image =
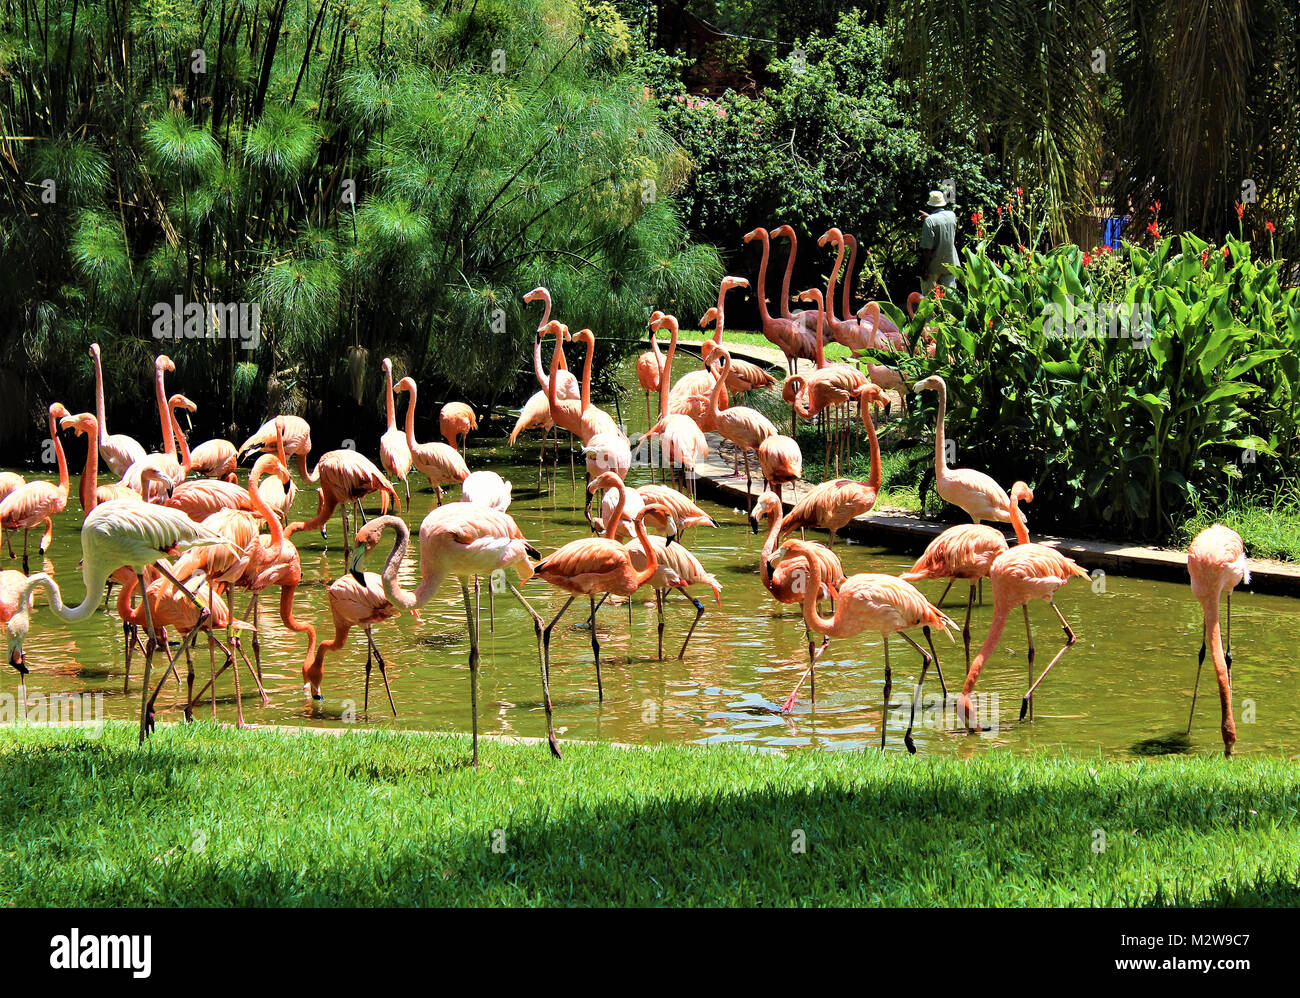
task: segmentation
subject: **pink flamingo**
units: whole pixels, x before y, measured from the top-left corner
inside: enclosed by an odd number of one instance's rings
[[[650,513],[667,513],[663,508],[652,504],[644,506],[634,520],[634,529],[646,557],[646,564],[639,571],[634,568],[630,552],[617,541],[607,537],[592,537],[571,541],[533,567],[535,574],[548,583],[571,595],[542,633],[543,669],[549,676],[549,643],[553,629],[579,595],[588,595],[591,607],[590,624],[599,699],[604,700],[600,669],[600,646],[595,623],[596,603],[595,594],[630,596],[654,577],[658,567],[657,554],[646,533],[643,520]],[[589,484],[589,491],[596,491],[604,476]]]
[[[348,521],[349,505],[354,505],[364,522],[364,512],[360,501],[371,493],[380,492],[381,513],[387,513],[389,499],[401,510],[401,500],[384,475],[368,458],[356,451],[342,449],[327,452],[319,458],[315,469],[305,476],[309,482],[320,484],[317,514],[309,521],[294,521],[284,529],[286,539],[303,529],[319,529],[323,539],[326,535],[326,526],[336,507],[340,509],[346,559],[350,544]],[[422,471],[420,447],[441,447],[454,454],[451,449],[442,444],[412,446],[413,462]],[[412,416],[408,410],[407,425],[408,442],[413,443],[411,432]],[[278,519],[268,507],[263,515],[275,519],[278,530]],[[278,476],[287,484],[287,475]],[[250,495],[256,490],[250,486]]]
[[[96,417],[99,430],[98,449],[115,477],[122,478],[130,466],[147,455],[143,446],[133,438],[124,434],[109,434],[106,427],[105,399],[100,350],[98,343],[92,343],[89,349],[89,353],[93,360],[96,383]]]
[[[314,700],[322,700],[321,686],[326,653],[344,649],[351,628],[361,627],[365,632],[367,644],[363,714],[368,714],[368,694],[373,664],[377,661],[394,718],[397,713],[386,673],[386,664],[373,639],[372,627],[399,614],[399,609],[390,602],[384,593],[382,577],[378,573],[353,569],[333,582],[327,590],[334,630],[334,637],[319,641],[314,650],[310,651],[302,666],[305,693]],[[358,556],[366,552],[358,539],[356,550]]]
[[[286,481],[282,481],[278,475],[270,475],[262,478],[258,485],[258,490],[263,502],[274,512],[283,524],[288,522],[288,515],[296,499],[297,489],[291,477]],[[291,417],[277,417],[275,421],[276,432],[274,453],[284,467],[289,468],[287,452],[284,443],[284,425]],[[303,468],[305,474],[305,462]]]
[[[294,415],[280,415],[267,420],[240,447],[238,453],[241,458],[246,452],[253,454],[275,447],[279,438],[287,457],[297,457],[299,469],[304,478],[308,477],[306,458],[312,448],[310,424],[304,419]]]
[[[146,499],[161,499],[166,491],[158,486],[143,487],[141,481],[145,467],[154,467],[174,485],[184,480],[189,472],[189,465],[178,460],[171,404],[165,390],[165,373],[175,372],[175,365],[167,355],[158,355],[155,359],[155,392],[158,415],[162,429],[163,449],[162,453],[152,453],[132,463],[122,475],[121,484],[140,492]],[[192,402],[180,395],[185,407],[193,406]]]
[[[669,412],[670,383],[673,360],[675,356],[679,332],[676,316],[660,314],[651,330],[652,337],[661,329],[669,330],[670,342],[665,357],[665,365],[660,387],[660,405],[658,421],[644,434],[647,440],[657,436],[661,438],[661,467],[683,468],[683,476],[693,478],[695,465],[709,454],[709,445],[699,425],[687,415]]]
[[[770,236],[766,229],[759,227],[744,235],[744,242],[748,243],[755,239],[761,239],[762,251],[758,282],[758,303],[763,335],[784,353],[790,374],[796,373],[798,358],[816,360],[817,355],[815,333],[804,324],[794,318],[774,317],[769,314],[765,289],[765,278],[770,252]]]
[[[472,407],[462,402],[450,402],[443,405],[439,418],[441,435],[453,449],[463,452],[468,432],[478,428],[477,418]]]
[[[39,543],[38,551],[42,559],[53,537],[53,517],[62,512],[66,506],[69,490],[69,478],[66,458],[58,433],[57,421],[69,414],[61,403],[50,404],[48,411],[50,438],[53,442],[59,475],[57,484],[39,480],[27,483],[16,489],[0,503],[0,532],[22,530],[24,535],[23,558],[23,574],[29,573],[28,538],[31,529],[44,522],[46,529]],[[11,558],[15,557],[10,538],[6,538]]]
[[[201,476],[233,482],[237,482],[237,449],[231,441],[219,438],[213,438],[193,448],[191,456],[191,471]]]
[[[237,484],[220,479],[190,479],[178,483],[162,501],[164,505],[180,510],[196,522],[202,522],[212,513],[224,508],[247,510],[252,510],[253,506],[247,490]],[[169,406],[169,412],[176,441],[181,453],[182,466],[191,464],[191,457],[185,437],[175,415],[175,407],[183,404],[194,405],[183,396],[172,396]]]
[[[651,422],[650,397],[652,393],[658,394],[664,369],[664,357],[659,348],[656,337],[651,331],[650,340],[651,350],[643,352],[638,356],[635,367],[636,377],[644,392],[647,423]]]
[[[1231,592],[1238,584],[1250,582],[1250,574],[1241,536],[1226,526],[1216,524],[1203,530],[1193,540],[1188,551],[1188,568],[1193,595],[1201,605],[1203,614],[1203,636],[1189,717],[1188,735],[1191,729],[1200,674],[1208,643],[1219,689],[1222,713],[1221,728],[1225,757],[1230,757],[1237,736],[1231,697]],[[1221,632],[1219,610],[1220,598],[1226,593],[1227,604],[1227,644]]]
[[[25,477],[17,473],[5,471],[0,473],[0,501],[6,498],[14,491],[26,483]]]
[[[988,577],[993,562],[1009,548],[1004,537],[998,529],[981,524],[959,524],[945,530],[932,541],[910,570],[900,576],[907,581],[918,581],[924,579],[948,579],[947,584],[937,603],[941,606],[955,580],[969,581],[969,594],[965,621],[962,630],[966,659],[966,668],[970,669],[970,621],[978,582]]]
[[[830,547],[834,545],[835,534],[859,515],[867,513],[874,507],[882,481],[882,472],[879,446],[869,409],[870,404],[880,405],[879,389],[868,383],[858,390],[856,396],[863,413],[862,420],[868,436],[870,452],[870,466],[869,479],[866,484],[850,479],[835,479],[815,485],[791,510],[782,521],[781,536],[797,529],[815,527],[828,530],[830,534]]]
[[[912,391],[935,390],[938,394],[938,408],[935,441],[935,488],[941,499],[962,509],[976,522],[989,521],[1012,522],[1010,498],[990,475],[970,469],[951,469],[947,464],[944,427],[947,395],[946,383],[941,376],[934,375],[916,383]]]
[[[414,422],[417,399],[417,386],[413,379],[407,375],[395,387],[396,393],[409,392],[410,396],[405,417],[405,435],[415,469],[426,475],[435,494],[437,504],[441,504],[443,492],[442,486],[446,484],[460,484],[469,473],[467,465],[455,448],[440,442],[417,443],[414,436]]]
[[[421,581],[413,592],[399,587],[397,576],[409,546],[409,529],[398,516],[382,516],[365,525],[357,534],[358,551],[352,562],[353,571],[359,569],[364,552],[372,550],[385,530],[393,529],[397,537],[382,573],[383,590],[389,601],[403,610],[416,611],[435,595],[444,579],[452,576],[460,583],[470,641],[469,661],[472,714],[473,764],[478,764],[477,679],[479,660],[478,620],[471,601],[467,580],[475,576],[491,576],[495,571],[513,568],[524,583],[534,574],[529,558],[537,556],[510,515],[472,503],[462,502],[436,507],[422,520],[419,536]],[[554,730],[548,677],[541,651],[542,619],[515,585],[506,578],[506,586],[532,618],[539,645],[539,657],[550,750],[557,759],[561,756]]]
[[[711,321],[715,326],[714,337],[705,340],[701,347],[703,361],[707,369],[711,361],[714,349],[722,340],[725,323],[724,303],[727,292],[737,287],[748,288],[750,283],[744,278],[726,276],[720,284],[717,305],[708,309],[700,321],[701,328],[707,327]],[[726,386],[728,391],[742,397],[746,391],[769,387],[775,384],[775,379],[765,370],[757,365],[733,357],[733,367]]]
[[[723,410],[718,407],[721,392],[732,366],[732,360],[728,347],[718,344],[714,352],[720,368],[710,401],[709,414],[721,436],[739,448],[744,458],[747,487],[747,499],[753,502],[748,492],[752,485],[749,456],[767,438],[777,435],[777,428],[768,418],[752,408],[741,406],[733,406]]]
[[[871,327],[881,340],[896,344],[898,349],[905,349],[905,340],[896,324],[886,315],[882,313],[877,302],[871,300],[856,312],[857,316],[861,321],[865,311],[872,315]],[[853,270],[856,258],[858,245],[854,236],[845,232],[842,237],[849,250],[849,257],[843,281],[841,312],[846,319],[853,313],[850,303],[850,298]]]
[[[1052,548],[1030,542],[1025,522],[1018,508],[1018,501],[1032,502],[1033,494],[1025,482],[1015,482],[1010,496],[1009,513],[1018,543],[995,559],[989,573],[994,599],[994,613],[988,636],[970,666],[957,704],[958,718],[971,727],[970,718],[974,715],[969,696],[985,663],[997,646],[1009,615],[1018,605],[1023,610],[1027,637],[1030,686],[1022,701],[1020,719],[1031,709],[1031,695],[1047,674],[1076,641],[1076,636],[1053,601],[1054,594],[1074,576],[1088,578],[1088,573],[1075,562]],[[1035,681],[1033,674],[1035,651],[1030,627],[1028,603],[1038,599],[1047,600],[1065,631],[1066,643]]]
[[[25,678],[29,671],[25,661],[23,646],[30,627],[30,612],[34,591],[49,580],[49,576],[39,573],[31,577],[13,570],[2,570],[0,574],[0,626],[3,630],[6,642],[8,663],[18,674],[18,701],[22,719],[26,718],[26,701]]]
[[[889,652],[889,635],[897,633],[922,656],[922,668],[913,702],[913,713],[929,664],[939,662],[930,633],[930,627],[937,627],[946,635],[955,622],[934,606],[911,584],[887,574],[863,573],[848,576],[836,590],[835,607],[831,618],[822,617],[818,609],[818,593],[822,585],[822,567],[810,544],[790,539],[770,559],[776,563],[788,554],[805,557],[810,578],[803,594],[802,608],[806,626],[824,636],[822,644],[782,707],[783,714],[791,711],[803,681],[814,676],[815,665],[825,652],[830,638],[849,638],[868,630],[880,633],[884,641],[885,679],[881,727],[881,746],[883,750],[892,680]],[[921,627],[930,650],[923,649],[905,632]],[[909,752],[915,753],[910,724],[904,740]]]
[[[96,505],[86,516],[81,532],[82,559],[81,572],[86,594],[81,605],[65,607],[58,584],[44,575],[37,575],[49,595],[51,610],[63,620],[75,623],[89,618],[97,608],[106,582],[117,569],[125,567],[135,574],[142,592],[147,588],[143,574],[147,566],[153,566],[182,591],[184,586],[161,561],[167,554],[199,546],[228,543],[225,539],[194,522],[178,511],[145,502],[116,500]],[[139,739],[142,743],[154,724],[149,697],[150,671],[158,634],[146,600],[145,611],[150,640],[145,661]],[[200,616],[209,612],[201,606]],[[189,598],[198,603],[191,592]]]
[[[797,238],[794,228],[787,223],[771,230],[771,239],[787,238],[790,244],[790,248],[783,276],[779,310],[779,314],[784,318],[795,321],[802,329],[811,330],[815,319],[814,311],[807,309],[796,311],[790,311],[790,291],[792,275],[797,255]]]
[[[408,508],[410,503],[410,490],[408,477],[412,464],[412,454],[404,432],[396,426],[391,358],[384,357],[382,364],[385,377],[386,428],[380,439],[380,454],[382,467],[403,483],[406,501]]]
[[[540,300],[544,303],[544,311],[537,329],[537,338],[534,344],[534,366],[535,376],[541,389],[547,388],[549,379],[541,360],[541,341],[549,327],[552,308],[552,301],[548,289],[539,286],[523,296],[523,300],[528,303]],[[559,398],[577,400],[580,396],[580,389],[577,377],[567,370],[567,365],[562,353],[559,359],[560,373],[556,377],[557,384],[556,393]]]
[[[764,477],[765,487],[773,487],[779,497],[787,483],[791,484],[797,498],[797,484],[802,474],[802,454],[797,442],[791,437],[779,433],[765,439],[759,446],[757,452],[758,461]]]

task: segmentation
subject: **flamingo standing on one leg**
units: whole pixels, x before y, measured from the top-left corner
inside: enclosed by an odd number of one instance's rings
[[[823,617],[818,610],[818,592],[823,584],[821,563],[810,544],[790,539],[770,559],[777,562],[787,554],[805,557],[810,578],[803,594],[802,608],[805,622],[810,629],[823,635],[822,645],[782,707],[783,714],[792,710],[802,682],[813,674],[816,660],[824,654],[830,638],[852,637],[868,630],[880,633],[884,641],[885,665],[885,683],[881,727],[881,746],[883,750],[892,679],[888,640],[890,634],[899,633],[922,657],[922,668],[913,703],[914,709],[927,670],[932,660],[937,666],[938,658],[931,639],[930,627],[937,627],[946,634],[955,623],[925,598],[913,585],[893,576],[876,573],[861,573],[847,577],[836,590],[836,600],[832,618]],[[928,653],[905,632],[921,627],[930,649]],[[904,740],[909,752],[915,753],[910,724]]]
[[[385,392],[387,427],[380,440],[380,454],[382,466],[392,475],[403,483],[408,508],[410,503],[410,490],[408,477],[412,464],[412,455],[403,430],[397,427],[395,419],[395,408],[392,375],[392,363],[390,358],[385,357],[382,363],[385,379]]]
[[[652,330],[650,337],[651,350],[643,352],[638,356],[635,366],[636,377],[644,392],[647,423],[649,425],[652,420],[650,401],[651,393],[658,394],[664,369],[664,357],[659,348],[656,337]]]
[[[109,434],[106,426],[105,399],[100,350],[98,343],[92,343],[89,349],[89,353],[93,360],[96,383],[96,415],[99,435],[98,442],[99,451],[114,476],[121,478],[132,464],[146,456],[146,452],[143,446],[133,438],[124,434]]]
[[[969,729],[973,712],[970,696],[983,666],[998,644],[1008,616],[1018,606],[1023,609],[1027,636],[1030,686],[1022,701],[1020,716],[1022,720],[1030,709],[1032,693],[1047,674],[1076,641],[1076,636],[1053,601],[1054,594],[1074,576],[1088,578],[1088,573],[1075,562],[1054,549],[1040,544],[1030,543],[1026,525],[1018,507],[1018,501],[1032,502],[1033,493],[1024,482],[1015,482],[1009,501],[1009,514],[1018,542],[994,560],[989,573],[994,599],[994,612],[989,634],[969,668],[957,708],[959,721],[964,719]],[[1066,637],[1066,643],[1035,681],[1033,676],[1035,652],[1029,620],[1028,602],[1037,599],[1046,600],[1058,617]]]
[[[869,512],[875,505],[883,478],[878,440],[870,412],[871,404],[879,405],[881,400],[879,389],[867,382],[856,393],[869,443],[870,461],[869,481],[865,483],[850,479],[835,479],[815,485],[786,515],[781,524],[781,536],[793,530],[814,527],[828,530],[830,534],[830,547],[834,545],[835,534],[857,516]]]
[[[405,417],[405,435],[414,468],[427,476],[436,497],[436,503],[440,506],[443,493],[442,486],[446,484],[460,484],[469,473],[467,465],[455,448],[440,442],[417,443],[414,436],[414,421],[417,402],[417,386],[413,379],[408,376],[401,379],[394,389],[397,393],[408,392],[410,396]]]
[[[471,603],[467,580],[476,575],[491,576],[494,571],[513,568],[524,583],[534,574],[529,558],[537,556],[510,515],[471,503],[460,502],[434,508],[422,521],[419,536],[421,582],[413,592],[401,588],[396,577],[409,546],[409,527],[396,516],[379,517],[364,526],[357,534],[358,552],[352,563],[353,570],[359,569],[363,552],[372,550],[385,530],[394,529],[397,539],[382,571],[383,589],[389,601],[400,608],[413,612],[433,598],[445,577],[453,577],[460,583],[470,641],[469,659],[472,715],[473,765],[478,764],[477,685],[479,646],[477,619]],[[548,676],[541,650],[542,619],[508,577],[505,585],[532,617],[537,640],[550,751],[557,759],[561,756],[554,730]]]
[[[946,529],[933,540],[910,570],[899,577],[907,581],[916,581],[924,579],[947,579],[948,583],[938,601],[940,607],[955,580],[969,581],[969,594],[964,625],[962,630],[966,661],[966,669],[970,669],[970,621],[978,582],[988,576],[993,562],[1009,548],[999,529],[981,524],[961,524]]]
[[[57,421],[70,414],[62,404],[56,402],[49,405],[48,414],[50,437],[54,447],[59,476],[57,484],[39,480],[27,483],[16,489],[0,502],[0,532],[22,530],[24,535],[23,556],[23,574],[29,573],[28,536],[31,529],[44,523],[46,529],[39,543],[38,551],[42,559],[53,537],[53,517],[62,512],[66,506],[69,490],[69,478],[66,458],[58,433]],[[14,556],[10,543],[10,557]]]
[[[1239,534],[1227,527],[1216,524],[1198,533],[1191,543],[1188,554],[1188,568],[1193,595],[1203,608],[1203,640],[1199,655],[1188,728],[1190,735],[1200,674],[1208,644],[1215,669],[1221,703],[1221,728],[1225,756],[1230,758],[1236,738],[1236,729],[1231,696],[1231,592],[1238,584],[1250,582],[1250,574],[1242,540]],[[1227,642],[1221,632],[1219,609],[1220,597],[1227,593]]]
[[[951,468],[947,465],[944,421],[946,412],[947,387],[942,377],[935,375],[913,384],[912,391],[935,390],[938,394],[938,408],[935,441],[935,488],[941,499],[962,509],[977,523],[984,521],[1012,522],[1010,498],[991,476],[971,469]]]
[[[439,417],[441,434],[450,446],[463,454],[468,432],[478,428],[476,414],[468,404],[460,402],[450,402],[443,405]]]

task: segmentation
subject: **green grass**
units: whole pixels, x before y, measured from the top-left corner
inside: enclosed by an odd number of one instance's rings
[[[972,745],[973,759],[799,750],[781,758],[732,748],[566,746],[564,761],[549,760],[544,747],[483,743],[481,768],[467,767],[468,741],[462,737],[369,732],[340,737],[221,729],[203,724],[159,729],[146,747],[137,748],[128,725],[109,725],[100,739],[66,729],[0,730],[0,903],[11,905],[145,905],[422,904],[429,905],[784,904],[939,905],[1294,905],[1300,902],[1300,769],[1284,759],[1169,757],[1128,762],[1020,756]],[[806,852],[792,849],[803,834]]]
[[[1238,532],[1242,537],[1248,556],[1289,561],[1300,561],[1300,485],[1293,482],[1276,491],[1271,500],[1259,497],[1232,500],[1224,506],[1199,510],[1181,525],[1173,540],[1183,547],[1201,530],[1214,523],[1221,523]]]
[[[921,474],[931,458],[932,450],[928,445],[893,446],[886,427],[882,427],[881,454],[882,485],[875,507],[920,512],[919,485]],[[802,421],[797,439],[804,454],[804,478],[813,484],[825,480],[825,447],[822,435]],[[870,458],[865,435],[855,426],[853,453],[846,467],[841,465],[840,476],[867,481],[870,475]],[[831,477],[835,477],[832,454]]]
[[[724,343],[732,343],[776,349],[775,345],[758,331],[733,330],[728,328],[724,330]],[[851,350],[839,343],[830,341],[825,343],[824,350],[827,361],[852,360]],[[679,333],[679,341],[698,343],[713,336],[712,330],[702,330],[691,328],[682,328]]]

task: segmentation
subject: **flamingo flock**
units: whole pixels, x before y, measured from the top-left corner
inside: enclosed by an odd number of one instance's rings
[[[549,750],[561,757],[551,694],[551,652],[560,622],[584,596],[597,699],[603,701],[602,648],[596,624],[601,609],[647,592],[656,606],[658,658],[664,657],[665,610],[676,591],[694,610],[676,657],[683,660],[707,607],[691,590],[707,590],[720,608],[723,584],[686,540],[719,524],[693,497],[698,465],[723,441],[734,451],[733,478],[743,462],[747,497],[753,494],[753,455],[763,482],[747,516],[764,539],[751,564],[776,608],[797,607],[806,632],[807,666],[776,712],[791,713],[806,681],[816,702],[816,671],[830,645],[877,633],[883,641],[882,749],[893,686],[889,638],[896,635],[921,657],[904,744],[915,753],[912,731],[925,677],[933,665],[948,701],[933,630],[952,638],[958,624],[940,606],[958,579],[970,586],[962,632],[967,671],[955,704],[959,726],[975,731],[973,690],[1017,606],[1027,627],[1028,683],[1019,719],[1032,718],[1033,694],[1078,639],[1054,598],[1084,569],[1052,547],[1032,542],[1020,505],[1034,499],[1024,481],[1006,491],[986,473],[950,465],[944,430],[948,388],[938,375],[910,384],[892,367],[827,362],[825,336],[859,351],[908,352],[909,342],[872,301],[853,313],[850,277],[858,249],[852,237],[833,227],[818,241],[837,252],[828,285],[798,294],[811,308],[791,312],[789,286],[796,244],[793,228],[748,233],[762,247],[757,289],[763,332],[785,355],[789,372],[781,385],[760,366],[737,359],[724,339],[726,295],[750,282],[728,275],[700,325],[715,328],[701,348],[702,369],[672,379],[681,326],[676,316],[655,310],[648,319],[650,347],[635,363],[650,426],[635,448],[653,447],[651,482],[632,487],[633,445],[621,423],[591,400],[596,334],[552,318],[551,292],[539,286],[523,298],[544,305],[531,352],[538,389],[521,407],[509,443],[531,429],[542,430],[542,457],[551,434],[571,433],[586,464],[584,514],[591,531],[543,555],[509,514],[513,486],[494,471],[470,468],[465,438],[480,427],[472,407],[456,400],[440,407],[442,441],[415,440],[416,382],[383,359],[383,419],[374,434],[378,464],[352,445],[322,453],[310,470],[311,426],[300,415],[274,414],[240,445],[212,439],[191,450],[176,413],[196,411],[193,401],[165,390],[175,365],[163,354],[153,364],[161,450],[152,454],[131,437],[106,432],[101,349],[90,347],[96,378],[95,411],[76,414],[54,401],[47,412],[58,482],[0,475],[0,523],[12,558],[12,534],[23,532],[23,571],[0,572],[0,617],[23,703],[28,666],[22,649],[38,592],[64,621],[87,620],[107,587],[116,584],[129,690],[131,657],[144,629],[139,736],[142,743],[154,726],[160,696],[182,657],[188,674],[176,705],[188,722],[206,694],[215,717],[217,683],[228,670],[234,679],[237,725],[243,727],[241,667],[267,703],[259,639],[261,594],[278,588],[278,624],[303,642],[300,675],[307,704],[324,698],[326,658],[343,654],[351,631],[361,630],[366,642],[364,710],[368,710],[371,669],[377,665],[392,715],[398,710],[380,644],[385,623],[430,605],[449,580],[459,589],[467,636],[473,763],[478,763],[479,579],[490,579],[489,592],[509,592],[532,620]],[[938,495],[973,520],[941,532],[907,573],[847,573],[834,548],[837,533],[875,508],[883,477],[874,411],[890,403],[886,392],[938,394],[933,468]],[[1231,592],[1250,577],[1241,538],[1216,525],[1194,539],[1187,566],[1205,624],[1200,663],[1209,651],[1220,692],[1225,755],[1237,739],[1231,704]],[[836,476],[799,492],[804,461],[798,444],[761,411],[740,403],[752,393],[779,390],[794,419],[833,415],[835,435],[844,438],[855,405],[870,447],[868,481]],[[70,606],[50,573],[29,573],[28,534],[39,529],[42,562],[72,486],[61,433],[85,436],[89,451],[80,478],[82,601]],[[342,571],[326,588],[332,635],[300,617],[294,605],[304,574],[294,535],[317,528],[323,538],[336,508],[342,523]],[[1046,601],[1063,630],[1064,644],[1037,675],[1029,605]],[[773,238],[790,240],[778,315],[767,311],[766,274]],[[993,593],[993,615],[987,637],[971,657],[971,619],[977,588],[987,578]],[[412,506],[413,472],[424,475],[433,504],[416,531],[388,510]],[[290,522],[296,467],[300,484],[318,491],[316,515]],[[193,650],[201,636],[208,643],[210,679],[196,691]],[[562,602],[548,622],[525,590],[554,593]],[[382,571],[366,570],[366,558],[392,533]],[[941,580],[948,584],[934,604],[913,583]],[[409,555],[418,562],[418,584],[408,589],[401,576]],[[581,376],[571,373],[565,348],[583,350]],[[167,667],[153,686],[153,660],[161,650]],[[460,485],[461,500],[444,502],[446,487]],[[805,537],[809,529],[828,533],[826,546]],[[1013,543],[989,524],[1010,523]],[[407,396],[404,424],[397,421],[398,397]],[[101,462],[117,480],[100,484]],[[792,505],[781,498],[787,484],[796,489]],[[380,511],[369,519],[364,504],[374,499]],[[254,461],[241,486],[240,462]]]

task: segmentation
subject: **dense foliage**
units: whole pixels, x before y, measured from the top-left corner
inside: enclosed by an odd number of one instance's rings
[[[136,411],[149,392],[149,361],[161,349],[174,356],[180,384],[200,402],[199,423],[231,436],[273,411],[297,411],[320,420],[356,418],[349,396],[374,408],[382,355],[429,385],[427,398],[518,399],[538,312],[525,314],[520,295],[541,282],[552,287],[559,317],[597,330],[606,345],[640,327],[651,308],[702,311],[721,272],[715,252],[689,243],[670,197],[689,169],[686,157],[658,125],[659,112],[626,69],[630,30],[609,5],[574,2],[315,2],[311,0],[149,0],[135,4],[8,0],[0,10],[0,129],[25,141],[0,144],[5,209],[0,218],[0,340],[8,359],[2,440],[38,426],[32,414],[54,397],[85,407],[92,393],[86,345],[101,341],[114,406]],[[249,351],[231,339],[169,341],[152,339],[153,305],[177,297],[200,304],[258,302],[262,312],[261,344]]]
[[[1253,260],[1248,243],[1230,236],[1222,247],[1186,234],[1157,240],[1151,250],[1128,243],[1111,255],[1066,245],[1045,252],[992,250],[986,240],[965,252],[958,290],[922,303],[910,331],[931,325],[937,341],[936,361],[912,362],[911,374],[933,370],[944,375],[950,388],[949,435],[956,443],[957,464],[989,470],[1002,482],[1024,479],[1042,490],[1034,508],[1040,522],[1067,522],[1149,536],[1164,532],[1195,508],[1221,503],[1233,489],[1265,493],[1300,473],[1300,319],[1296,289],[1279,286],[1279,263]],[[926,433],[933,420],[933,408],[918,418],[917,433]]]

